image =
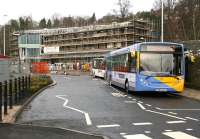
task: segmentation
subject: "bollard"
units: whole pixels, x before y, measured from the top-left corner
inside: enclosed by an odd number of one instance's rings
[[[2,120],[2,82],[0,82],[0,123]]]
[[[5,81],[4,84],[4,115],[7,115],[7,102],[8,96],[7,92],[8,90],[7,85],[7,81]]]
[[[25,76],[25,96],[27,96],[28,90],[28,78],[29,77]]]
[[[13,94],[12,84],[12,80],[9,80],[9,108],[12,109],[13,105],[13,95],[12,92]]]
[[[19,76],[18,81],[18,99],[20,102],[21,96],[21,78]]]
[[[29,90],[31,87],[31,76],[30,74],[28,78],[29,82],[28,80],[29,84]]]
[[[15,77],[14,82],[14,91],[15,95],[14,96],[15,104],[17,104],[18,91],[17,90],[18,86],[17,88],[17,79]]]
[[[25,79],[23,75],[22,77],[22,98],[24,98],[25,88]]]

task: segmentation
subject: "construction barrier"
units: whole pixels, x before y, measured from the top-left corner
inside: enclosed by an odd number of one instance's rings
[[[33,62],[32,65],[32,73],[44,74],[48,74],[49,72],[49,67],[47,62]]]

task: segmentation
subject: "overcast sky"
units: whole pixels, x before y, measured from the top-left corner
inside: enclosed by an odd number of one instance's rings
[[[0,12],[0,24],[4,24],[5,21],[7,21],[12,18],[13,19],[18,19],[18,17],[23,16],[31,15],[34,20],[38,21],[43,17],[47,18],[51,18],[53,14],[57,13],[58,14],[62,16],[69,16],[67,15],[76,16],[91,16],[94,11],[95,13],[97,18],[99,18],[107,14],[108,13],[112,13],[112,9],[116,9],[116,4],[119,0],[2,0],[0,3],[1,3]],[[131,11],[135,13],[139,11],[147,11],[151,9],[155,0],[130,0],[132,5]],[[5,20],[4,15],[6,15],[4,14],[8,15]]]

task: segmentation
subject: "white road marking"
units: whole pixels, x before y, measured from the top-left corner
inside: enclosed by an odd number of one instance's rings
[[[121,126],[117,124],[114,124],[110,125],[97,125],[97,128],[102,128],[113,127],[117,127]]]
[[[113,95],[111,96],[120,97],[125,97],[123,94],[119,93],[113,93],[115,92],[111,93]]]
[[[96,80],[99,80],[95,78],[91,80],[98,81]]]
[[[163,115],[169,117],[175,118],[181,120],[186,120],[186,119],[172,115],[171,115],[164,113],[159,112],[150,110],[145,110],[149,112],[158,114]]]
[[[122,93],[120,91],[115,88],[111,86],[110,86],[113,90],[119,93]]]
[[[87,125],[92,125],[92,123],[88,113],[84,113]]]
[[[70,80],[72,78],[68,77],[64,77],[65,79],[69,79]]]
[[[185,133],[180,131],[176,131],[178,132],[165,132],[161,134],[163,134],[170,137],[174,139],[198,139],[198,138]]]
[[[132,124],[137,126],[138,125],[151,125],[153,124],[149,122],[146,122],[142,123],[132,123]]]
[[[128,97],[130,99],[133,97]]]
[[[137,103],[134,101],[123,101],[126,103]]]
[[[63,105],[63,107],[76,111],[81,113],[84,114],[86,120],[86,124],[88,125],[92,125],[92,123],[88,113],[78,109],[68,106],[67,107],[68,101],[68,99],[64,98],[67,96],[65,95],[57,95],[56,97],[65,101]]]
[[[194,129],[189,128],[185,130],[189,131],[192,131]]]
[[[156,108],[156,109],[161,110],[174,111],[172,110],[179,111],[200,111],[200,109],[164,109],[157,107]]]
[[[173,112],[167,112],[171,114],[177,115],[177,113]]]
[[[140,103],[144,103],[142,101],[138,101]]]
[[[137,103],[140,108],[144,110],[146,109],[141,103]]]
[[[127,135],[123,136],[124,138],[129,139],[153,139],[143,134],[136,134],[134,135]]]
[[[148,104],[144,104],[150,107],[151,106],[153,105]]]
[[[57,95],[56,97],[61,99],[65,101],[63,105],[64,108],[65,106],[66,104],[67,106],[68,100],[68,99],[63,98],[67,96],[65,95]]]
[[[136,99],[131,99],[134,101],[136,101]]]
[[[124,135],[128,134],[123,132],[121,133],[120,134],[120,135]]]
[[[198,119],[189,117],[185,117],[185,118],[196,121],[200,121]]]
[[[165,130],[165,132],[171,132],[173,130]]]
[[[151,131],[145,131],[146,135],[147,134],[151,133]]]
[[[167,124],[174,124],[181,123],[185,123],[185,121],[166,121]]]

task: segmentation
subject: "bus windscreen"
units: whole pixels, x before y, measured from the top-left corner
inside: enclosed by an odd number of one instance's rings
[[[176,75],[181,75],[183,74],[183,70],[182,65],[183,55],[179,52],[181,52],[181,47],[177,47],[169,46],[171,47],[159,46],[150,46],[146,45],[141,48],[140,59],[140,73],[143,74],[149,75],[156,76]]]

